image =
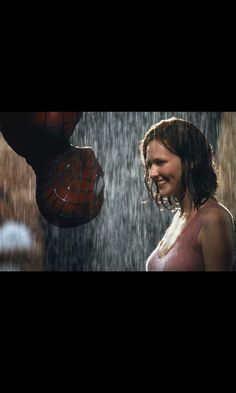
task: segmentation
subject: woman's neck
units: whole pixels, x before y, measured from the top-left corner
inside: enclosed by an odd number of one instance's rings
[[[182,196],[182,200],[180,197],[179,203],[181,212],[180,216],[189,218],[187,217],[191,216],[193,213],[195,214],[197,210],[197,209],[194,205],[193,199],[189,191],[187,190],[185,194]],[[200,207],[206,204],[208,201],[217,200],[213,197],[206,200],[202,200],[202,205],[201,203]]]
[[[187,217],[193,213],[196,209],[194,205],[192,196],[191,195],[188,190],[186,192],[182,198],[180,198],[179,203],[181,211],[181,216],[183,216]]]

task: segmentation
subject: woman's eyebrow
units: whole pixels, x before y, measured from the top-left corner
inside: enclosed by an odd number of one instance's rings
[[[158,158],[150,159],[146,159],[146,163],[151,163],[162,162],[166,162],[166,159],[159,157]]]

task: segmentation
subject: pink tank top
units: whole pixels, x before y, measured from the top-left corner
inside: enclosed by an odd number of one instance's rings
[[[200,246],[198,243],[198,237],[204,217],[209,210],[214,207],[222,209],[223,207],[216,201],[210,200],[198,210],[196,214],[183,230],[175,242],[171,247],[167,254],[161,257],[158,257],[159,243],[157,247],[149,257],[146,264],[146,270],[149,271],[204,271],[204,263]]]

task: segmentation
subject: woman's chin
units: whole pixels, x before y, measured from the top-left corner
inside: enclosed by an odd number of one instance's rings
[[[159,189],[159,192],[160,196],[165,197],[169,197],[173,195],[173,193],[172,192],[167,190],[168,189],[165,190],[163,186],[163,189]]]

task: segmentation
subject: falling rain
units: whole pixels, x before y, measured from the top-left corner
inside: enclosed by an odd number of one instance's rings
[[[48,271],[144,271],[147,258],[159,242],[171,220],[173,213],[159,211],[154,202],[150,198],[144,185],[144,175],[139,153],[138,144],[151,125],[163,119],[175,116],[191,121],[205,133],[214,150],[220,168],[219,172],[223,179],[219,191],[220,199],[233,213],[235,219],[235,194],[236,170],[233,155],[233,149],[236,143],[236,117],[235,113],[210,112],[85,112],[70,139],[70,143],[76,146],[91,146],[105,174],[105,187],[104,202],[101,212],[93,221],[75,228],[62,228],[56,227],[49,223],[41,216],[39,220],[42,228],[42,245],[43,253],[41,270]],[[1,185],[3,185],[7,170],[1,169]]]

